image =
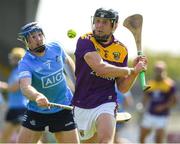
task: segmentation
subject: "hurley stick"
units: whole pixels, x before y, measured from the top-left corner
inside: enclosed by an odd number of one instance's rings
[[[143,53],[141,45],[141,35],[142,27],[143,19],[142,15],[138,14],[133,14],[135,15],[132,15],[128,17],[124,20],[123,25],[124,26],[129,30],[130,30],[134,37],[136,45],[137,51],[137,55],[143,55]],[[147,85],[146,86],[145,73],[143,70],[139,75],[140,81],[141,86],[143,90],[144,91],[148,90],[150,87],[151,86]]]

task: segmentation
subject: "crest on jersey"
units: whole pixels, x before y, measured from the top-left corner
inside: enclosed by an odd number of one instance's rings
[[[56,56],[56,62],[60,63],[61,61],[60,56]]]
[[[96,48],[97,52],[100,52],[100,50],[97,46]]]
[[[120,52],[113,52],[113,55],[115,60],[119,60],[120,58]]]

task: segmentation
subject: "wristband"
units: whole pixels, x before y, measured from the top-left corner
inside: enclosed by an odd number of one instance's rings
[[[131,75],[131,68],[127,68],[128,72],[128,75]]]
[[[134,70],[134,68],[130,68],[126,69],[128,70],[128,75],[131,75]]]

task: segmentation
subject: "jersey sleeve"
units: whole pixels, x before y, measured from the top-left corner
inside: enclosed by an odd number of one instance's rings
[[[171,95],[175,95],[177,89],[175,85],[173,85],[170,90],[169,92]]]
[[[126,46],[123,45],[126,52],[126,55],[122,64],[121,63],[121,67],[128,67],[128,48],[127,50]],[[122,44],[122,43],[121,42],[121,44]]]
[[[18,77],[19,79],[26,78],[32,78],[32,75],[31,70],[27,64],[23,62],[20,62],[18,66],[18,75],[19,73]]]
[[[77,43],[76,48],[75,55],[79,57],[79,58],[84,57],[84,55],[88,52],[96,51],[96,50],[93,43],[88,39],[85,39],[79,38]]]
[[[121,63],[121,67],[127,67],[128,65],[128,54],[127,54],[122,64]]]

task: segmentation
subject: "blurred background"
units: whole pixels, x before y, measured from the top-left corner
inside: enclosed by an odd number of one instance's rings
[[[142,45],[144,49],[144,54],[149,58],[149,65],[146,74],[146,80],[152,78],[153,72],[153,64],[158,60],[163,60],[167,63],[169,76],[175,80],[177,84],[177,90],[178,102],[177,106],[173,109],[167,129],[168,141],[171,142],[180,142],[180,126],[178,122],[180,119],[180,107],[179,103],[180,91],[180,70],[179,66],[180,56],[180,46],[179,41],[180,27],[179,29],[180,21],[179,16],[180,10],[178,6],[178,0],[104,0],[93,0],[89,1],[77,0],[52,0],[54,1],[46,0],[0,0],[0,33],[0,80],[6,81],[11,69],[8,62],[8,54],[13,47],[24,47],[17,39],[17,35],[21,27],[28,22],[37,21],[41,24],[44,30],[47,41],[56,40],[60,41],[68,53],[74,58],[73,54],[76,46],[76,42],[79,36],[87,32],[91,32],[91,18],[98,7],[105,7],[112,8],[118,11],[120,19],[119,26],[115,33],[116,37],[127,46],[129,53],[129,65],[131,65],[131,61],[136,55],[135,43],[132,34],[121,25],[124,19],[131,14],[138,13],[142,14],[144,19],[143,23],[142,40]],[[126,128],[122,130],[124,131],[121,136],[129,138],[132,142],[137,142],[139,126],[138,123],[140,117],[138,104],[141,100],[143,94],[138,81],[137,81],[132,89],[132,94],[135,101],[133,107],[127,109],[134,117],[127,123]],[[66,34],[69,29],[74,29],[77,33],[77,37],[73,39],[69,39]],[[1,109],[0,117],[3,118],[3,109]],[[153,142],[150,135],[148,142]],[[50,135],[50,140],[53,141],[53,139]],[[3,123],[0,123],[1,127]]]

